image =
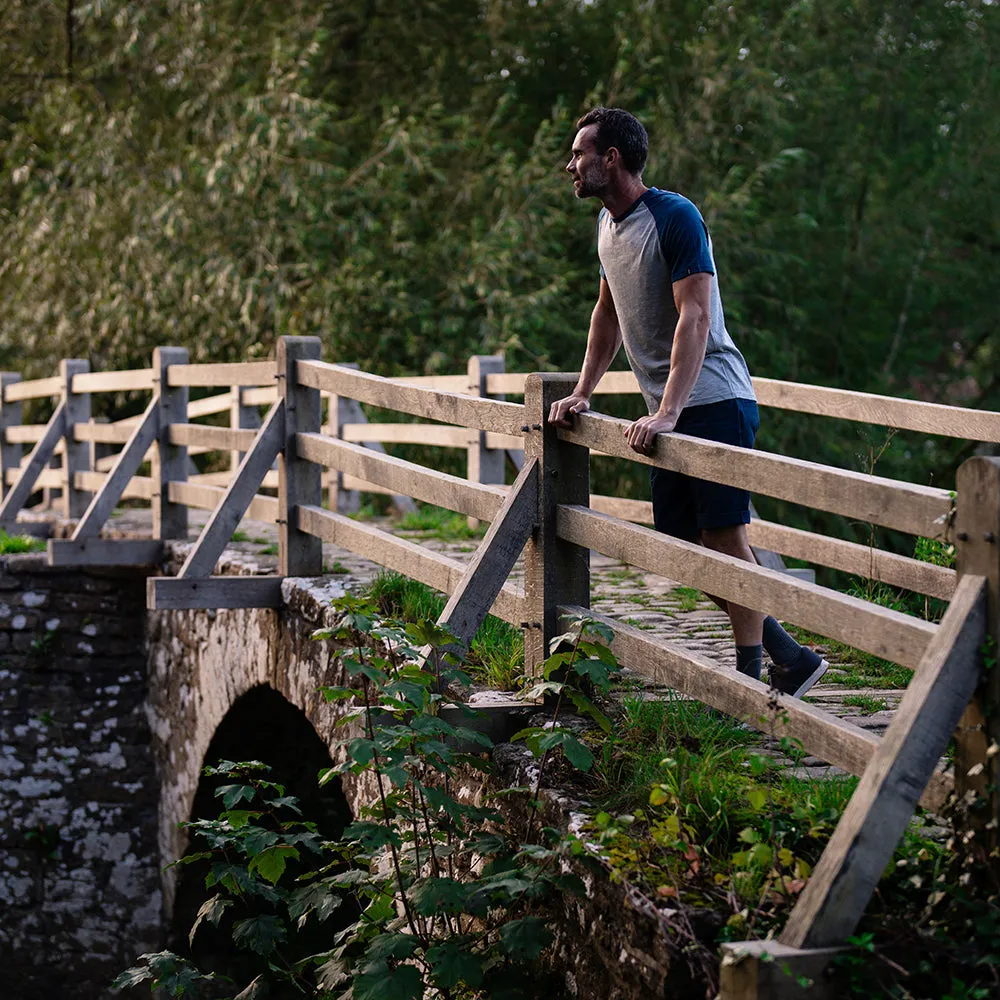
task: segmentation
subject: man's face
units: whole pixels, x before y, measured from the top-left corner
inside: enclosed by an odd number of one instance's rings
[[[598,129],[598,125],[588,125],[578,131],[573,143],[571,158],[565,169],[574,177],[574,192],[577,198],[600,197],[608,187],[609,175],[605,154],[599,154],[596,149],[595,138]]]

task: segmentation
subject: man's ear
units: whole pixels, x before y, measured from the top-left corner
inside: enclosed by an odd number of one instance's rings
[[[617,148],[612,146],[606,152],[608,166],[612,166],[620,163],[620,153]]]

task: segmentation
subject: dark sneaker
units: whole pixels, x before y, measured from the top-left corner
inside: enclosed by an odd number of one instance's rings
[[[806,647],[803,647],[803,653],[795,664],[783,667],[776,664],[772,665],[769,678],[771,685],[782,693],[792,697],[800,698],[806,693],[822,678],[829,666],[828,662]]]

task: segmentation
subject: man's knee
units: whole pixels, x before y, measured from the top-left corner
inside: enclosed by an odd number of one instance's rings
[[[745,558],[749,547],[745,524],[739,524],[721,528],[701,529],[700,535],[702,544],[712,550]]]

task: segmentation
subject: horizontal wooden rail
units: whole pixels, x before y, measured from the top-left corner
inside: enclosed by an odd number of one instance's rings
[[[17,425],[6,428],[4,434],[5,442],[11,444],[36,444],[45,434],[47,425],[41,424],[32,425]]]
[[[5,386],[3,392],[3,401],[9,403],[31,399],[61,395],[63,386],[61,376],[52,376],[47,378],[11,383]]]
[[[434,424],[398,423],[378,423],[366,424],[359,423],[341,425],[341,439],[350,442],[372,442],[459,447],[467,447],[474,432],[468,429]]]
[[[431,376],[406,376],[392,377],[386,380],[401,385],[407,385],[430,389],[441,390],[452,392],[467,393],[469,389],[469,379],[467,375],[433,375]]]
[[[459,586],[467,569],[464,564],[404,539],[398,538],[378,528],[314,506],[299,506],[297,510],[298,529],[344,548],[449,595]],[[524,594],[507,583],[496,597],[491,614],[517,626],[525,619]]]
[[[138,422],[137,418],[113,423],[78,423],[73,425],[73,435],[75,440],[79,441],[118,445],[126,444]]]
[[[168,497],[171,502],[184,504],[199,509],[214,510],[220,503],[226,492],[224,487],[192,482],[179,482],[173,481],[168,484]],[[264,495],[257,495],[248,506],[245,517],[266,523],[277,523],[279,515],[279,507],[277,498]]]
[[[233,477],[233,471],[221,471],[212,473],[194,474],[188,477],[190,482],[217,487],[227,487]],[[260,486],[271,489],[277,489],[279,481],[277,470],[269,470],[264,476]],[[196,453],[199,449],[189,449],[189,453]]]
[[[986,442],[1000,443],[1000,413],[813,385],[758,378],[752,380],[760,403],[764,406],[861,422],[936,435]]]
[[[950,600],[955,590],[957,575],[952,569],[867,546],[761,520],[753,520],[748,528],[750,543],[755,546],[818,565],[840,570],[860,577],[936,598]]]
[[[128,482],[121,494],[122,498],[152,500],[154,492],[154,482],[151,477],[133,476]],[[74,478],[74,485],[79,489],[95,493],[103,487],[108,478],[109,473],[84,471],[75,473]]]
[[[199,446],[208,450],[243,451],[248,450],[253,444],[257,436],[257,431],[248,429],[238,429],[186,423],[187,424],[170,424],[169,429],[169,444],[184,446]]]
[[[299,456],[391,490],[395,494],[402,494],[484,520],[492,520],[505,500],[506,490],[500,487],[472,483],[465,479],[439,472],[354,444],[311,433],[296,435],[296,446]]]
[[[985,442],[1000,443],[1000,412],[980,410],[815,385],[763,378],[752,378],[759,405],[766,407],[861,422],[936,435]],[[631,371],[613,371],[605,374],[595,390],[595,394],[634,394],[639,392],[638,382]],[[523,394],[526,373],[497,373],[486,376],[486,392],[492,395]]]
[[[40,471],[34,481],[32,491],[47,488],[59,489],[63,484],[62,474],[59,469],[51,468],[45,468]],[[8,469],[5,474],[5,482],[8,487],[16,484],[23,471],[24,466],[17,469]]]
[[[76,394],[128,391],[150,391],[154,385],[154,373],[152,368],[119,371],[79,373],[73,376],[71,391]]]
[[[557,534],[566,540],[751,609],[762,611],[900,664],[915,669],[938,626],[871,603],[668,536],[648,528],[617,520],[584,507],[560,505],[557,509]]]
[[[953,506],[949,491],[829,467],[797,459],[736,447],[676,433],[658,435],[653,454],[641,454],[630,449],[623,432],[629,421],[591,413],[578,415],[575,428],[559,431],[560,438],[601,453],[675,471],[744,489],[917,535],[940,536]]]
[[[817,565],[836,569],[867,579],[949,601],[958,579],[954,570],[879,549],[765,521],[753,519],[748,527],[749,541],[754,546]],[[590,505],[593,510],[624,520],[645,524],[653,524],[652,504],[648,501],[591,494]]]
[[[776,737],[786,736],[801,740],[807,752],[854,775],[862,775],[880,743],[878,737],[802,700],[781,696],[777,712],[772,709],[772,693],[765,684],[750,679],[734,670],[722,667],[713,660],[666,640],[652,637],[647,633],[612,618],[581,607],[560,606],[560,614],[569,617],[584,616],[606,624],[615,633],[610,647],[620,662],[634,672],[752,725]],[[948,775],[937,771],[925,791],[920,803],[931,810],[941,808],[954,784]]]
[[[225,392],[205,397],[197,400],[189,401],[187,408],[187,418],[191,420],[224,412],[229,413],[232,406],[232,396],[230,392]]]
[[[524,421],[524,409],[522,405],[401,384],[345,367],[317,361],[300,361],[296,369],[300,384],[358,400],[372,405],[404,412],[449,424],[511,434],[519,434]]]
[[[249,406],[270,406],[274,404],[279,397],[277,388],[249,388],[244,390],[243,395],[243,404]]]
[[[276,377],[275,361],[205,364],[170,365],[167,370],[167,382],[170,387],[205,387],[258,386],[274,384]]]

